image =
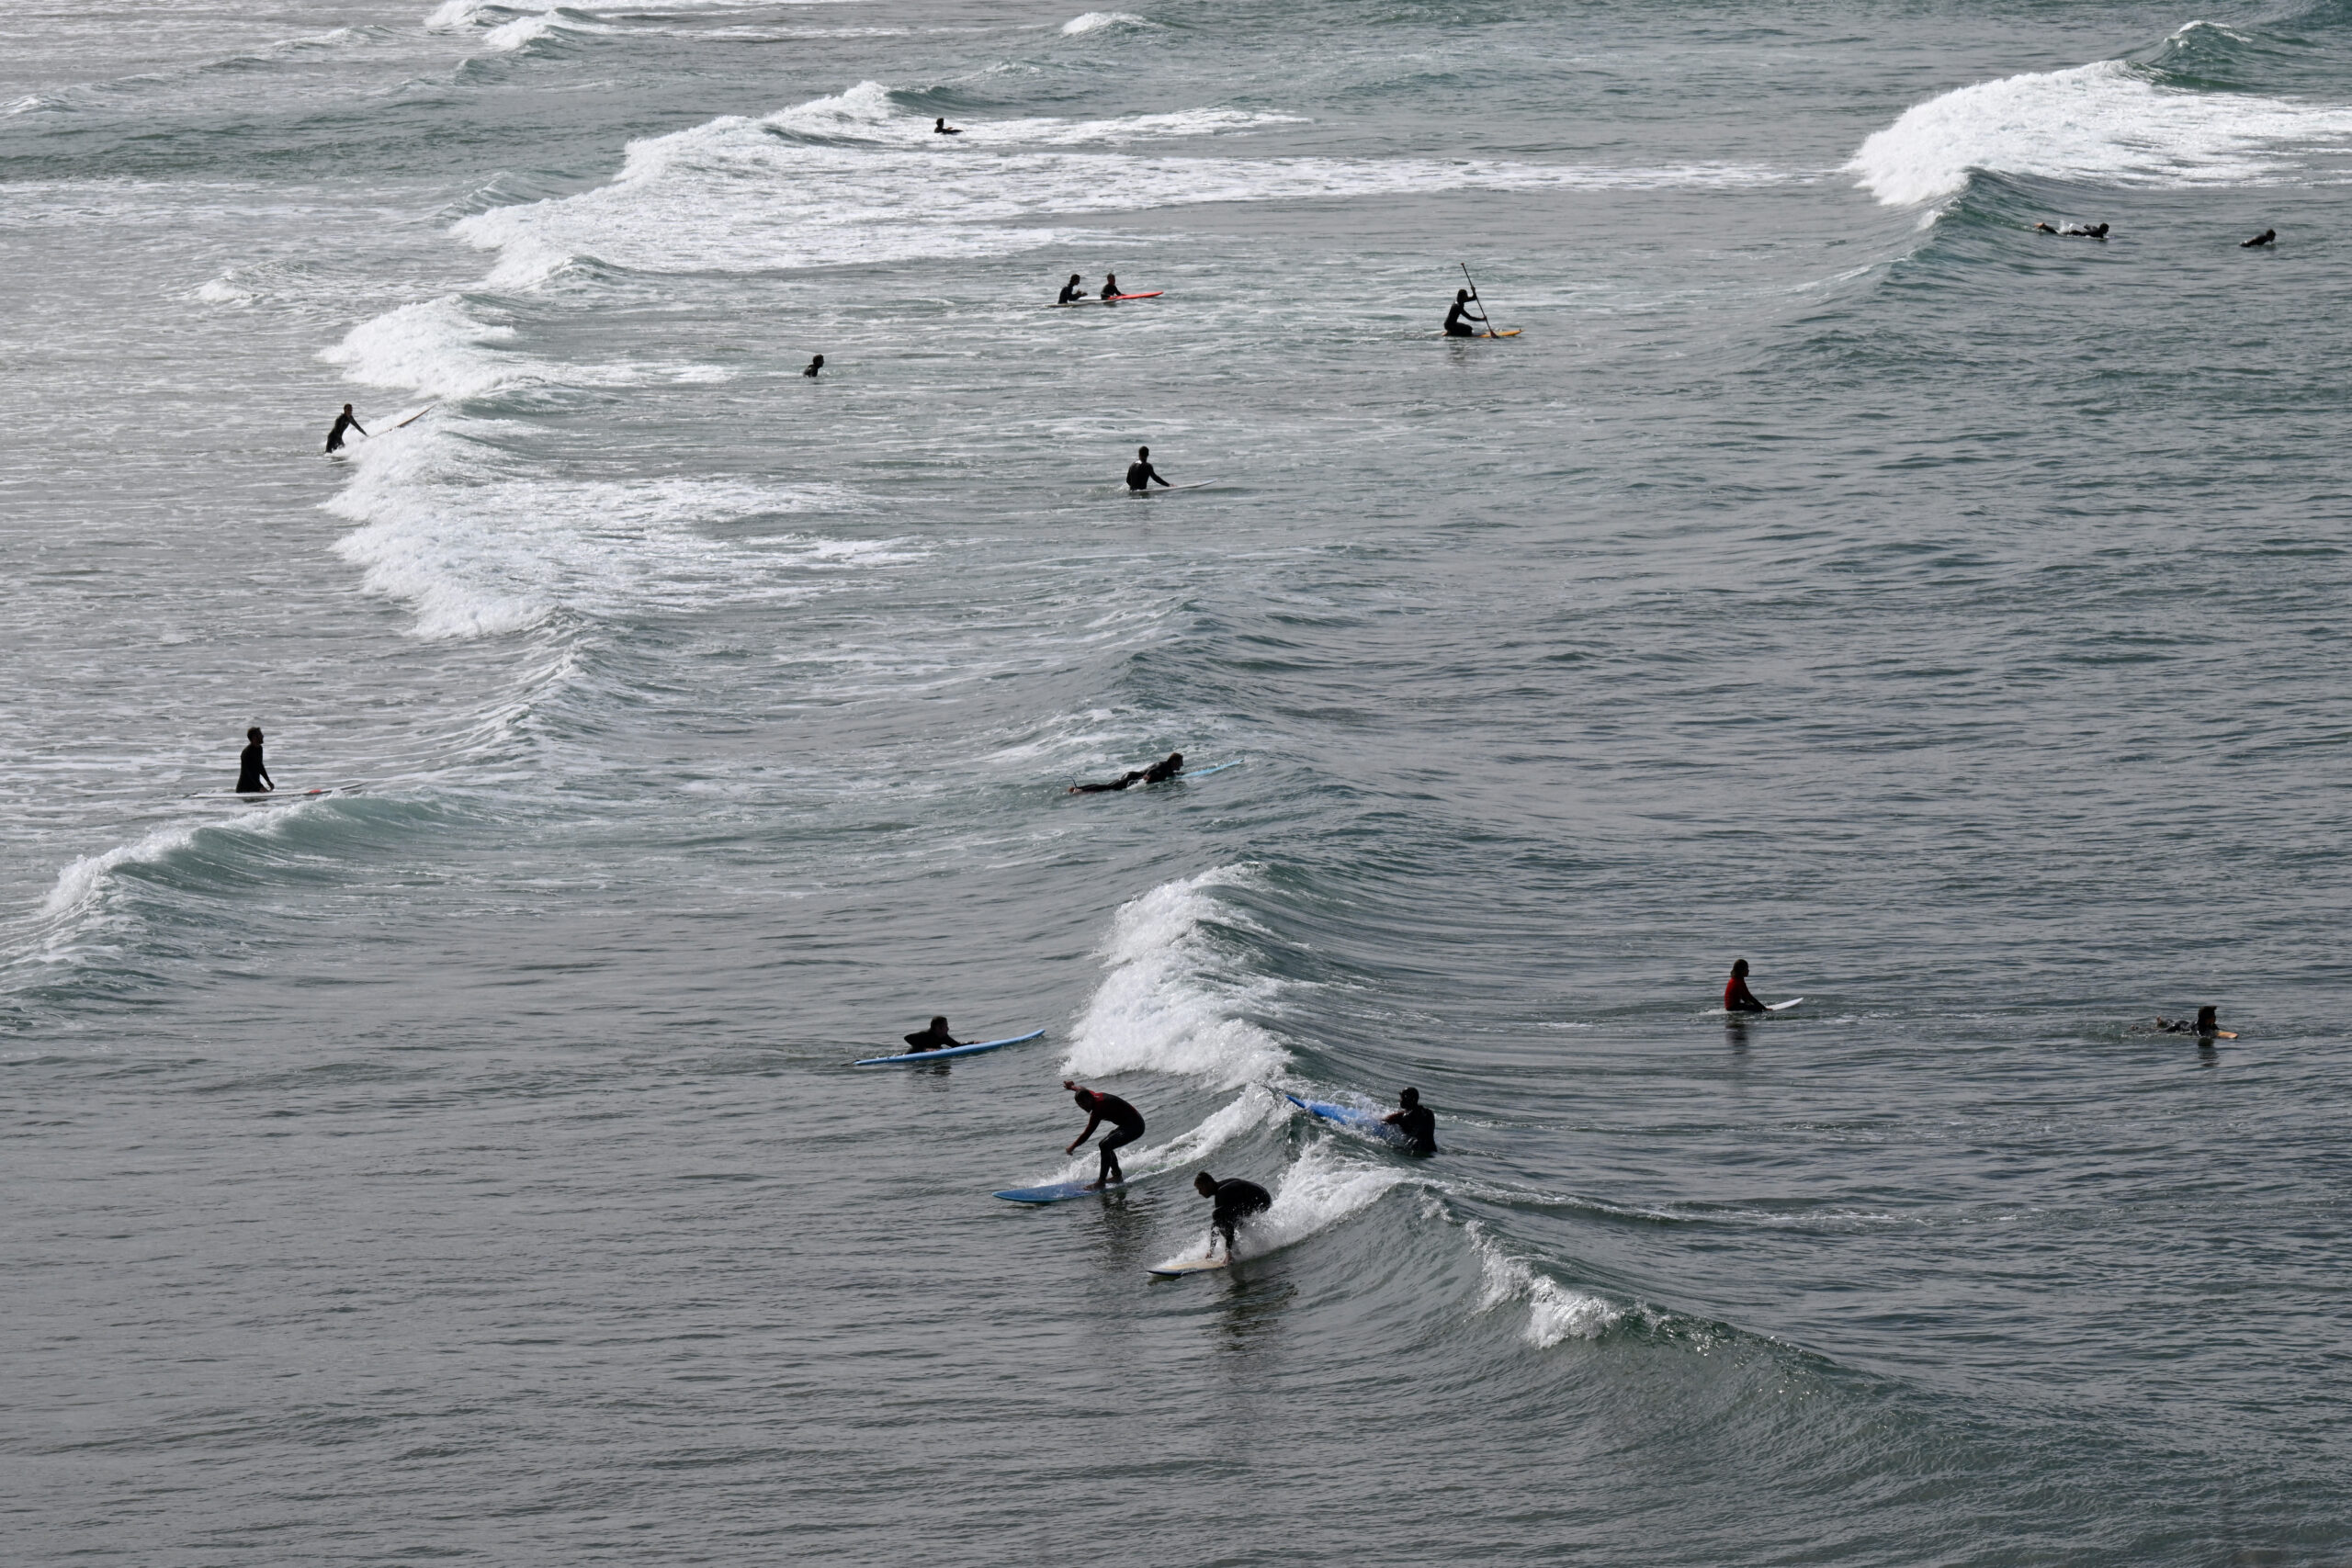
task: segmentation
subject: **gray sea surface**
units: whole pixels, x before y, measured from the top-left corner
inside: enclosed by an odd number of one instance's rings
[[[17,0],[0,10],[0,1089],[6,1092],[0,1553],[20,1564],[1310,1563],[2333,1564],[2352,1561],[2344,989],[2352,585],[2352,5],[1340,4],[650,0],[636,6]],[[1039,1209],[990,1193],[1091,1171],[1065,1077],[1141,1108],[1125,1191]],[[1273,1191],[1226,1272],[1152,1279],[1204,1245],[1199,1169]],[[1434,1159],[1301,1114],[1284,1095],[1385,1108],[1409,1083],[1439,1114]],[[938,1012],[963,1039],[1045,1038],[951,1064],[855,1069]],[[1217,774],[1111,795],[1065,794],[1177,750]],[[1464,264],[1505,340],[1441,336]],[[276,799],[229,794],[245,727],[266,728]],[[1728,1021],[1720,990],[1737,957],[1785,1014]],[[1159,299],[1052,310],[1069,273]],[[1128,496],[1123,469],[1143,444],[1186,491]],[[333,459],[318,447],[345,400],[374,434]],[[2154,1032],[2211,1002],[2233,1040]]]

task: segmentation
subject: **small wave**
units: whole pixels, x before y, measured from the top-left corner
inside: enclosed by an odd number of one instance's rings
[[[339,344],[322,353],[320,358],[343,368],[351,379],[372,385],[408,388],[446,399],[475,397],[544,378],[531,362],[499,346],[514,339],[514,328],[480,321],[457,295],[401,306],[353,328]]]
[[[534,41],[549,37],[560,29],[552,17],[545,13],[517,18],[491,28],[482,35],[481,43],[486,50],[497,52],[513,52],[521,51]]]
[[[1163,1173],[1204,1159],[1241,1134],[1257,1128],[1278,1126],[1287,1120],[1278,1096],[1252,1087],[1198,1124],[1159,1145],[1122,1152],[1121,1166],[1130,1179]],[[1040,1179],[1037,1185],[1091,1179],[1099,1168],[1099,1156],[1091,1147],[1059,1171]]]
[[[2053,73],[2022,74],[1959,89],[1906,110],[1893,125],[1869,137],[1844,168],[1884,205],[1905,206],[1951,197],[1963,188],[1971,171],[2167,186],[2244,182],[2269,178],[2291,164],[2298,152],[2352,132],[2352,110],[2312,107],[2246,95],[2198,92],[2158,85],[2123,61],[2106,61]]]
[[[77,859],[62,869],[41,907],[38,918],[46,922],[63,922],[79,916],[96,905],[116,869],[125,864],[154,863],[191,846],[203,824],[185,824],[160,829],[131,843]]]
[[[1286,1247],[1329,1228],[1370,1206],[1389,1190],[1414,1179],[1395,1168],[1365,1165],[1341,1157],[1329,1145],[1313,1145],[1303,1151],[1285,1174],[1269,1209],[1244,1224],[1236,1235],[1235,1258],[1242,1262]],[[1159,1268],[1204,1255],[1204,1244],[1167,1260]]]
[[[1216,899],[1216,889],[1245,882],[1254,875],[1247,866],[1227,866],[1157,887],[1118,909],[1102,952],[1108,970],[1077,1025],[1064,1071],[1090,1078],[1146,1070],[1191,1077],[1226,1089],[1272,1079],[1287,1068],[1290,1055],[1271,1033],[1234,1013],[1239,1007],[1270,1003],[1278,987],[1271,979],[1251,976],[1216,928],[1254,933],[1252,923]]]
[[[1152,25],[1144,17],[1131,14],[1115,12],[1090,12],[1081,15],[1064,24],[1059,30],[1064,36],[1078,36],[1113,27],[1147,27]]]
[[[1623,1320],[1624,1310],[1597,1296],[1571,1289],[1504,1249],[1478,1221],[1468,1221],[1464,1226],[1482,1266],[1481,1295],[1476,1310],[1482,1314],[1508,1303],[1525,1302],[1530,1311],[1524,1338],[1540,1348],[1548,1348],[1567,1338],[1595,1339]]]

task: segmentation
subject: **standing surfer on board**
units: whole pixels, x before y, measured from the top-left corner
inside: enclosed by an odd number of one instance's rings
[[[1214,1257],[1216,1239],[1220,1233],[1225,1238],[1227,1262],[1232,1260],[1236,1226],[1242,1221],[1271,1207],[1272,1199],[1264,1188],[1243,1179],[1229,1179],[1220,1181],[1204,1170],[1196,1175],[1194,1190],[1214,1201],[1208,1247],[1210,1256]]]
[[[1477,299],[1469,288],[1457,289],[1456,298],[1445,320],[1443,332],[1449,337],[1475,337],[1481,334],[1466,323],[1475,322],[1481,326],[1489,326],[1482,313],[1471,313],[1469,307]]]
[[[352,404],[347,402],[344,406],[326,439],[324,450],[330,454],[342,449],[345,444],[345,431],[349,430],[356,431],[363,438],[368,434],[358,423]]]
[[[1093,1135],[1097,1126],[1107,1120],[1116,1130],[1105,1134],[1099,1146],[1100,1162],[1098,1179],[1089,1187],[1097,1189],[1123,1183],[1125,1178],[1114,1150],[1141,1135],[1145,1129],[1145,1120],[1131,1104],[1117,1097],[1082,1088],[1067,1079],[1062,1087],[1072,1091],[1078,1107],[1090,1112],[1090,1120],[1084,1131],[1066,1147],[1066,1155],[1072,1154]]]
[[[273,792],[276,786],[264,763],[264,734],[257,726],[246,731],[248,743],[241,751],[239,777],[235,788],[235,794],[254,794]]]
[[[1728,1013],[1763,1013],[1770,1010],[1749,991],[1746,978],[1749,972],[1748,962],[1743,958],[1735,962],[1724,993],[1723,1008]]]
[[[904,1040],[911,1052],[921,1053],[956,1047],[964,1043],[953,1037],[948,1029],[947,1020],[943,1016],[933,1016],[925,1031],[903,1036]]]
[[[1137,450],[1137,459],[1126,471],[1125,481],[1130,492],[1144,493],[1150,482],[1156,481],[1164,487],[1172,488],[1168,480],[1159,475],[1149,460],[1149,447],[1140,446]]]

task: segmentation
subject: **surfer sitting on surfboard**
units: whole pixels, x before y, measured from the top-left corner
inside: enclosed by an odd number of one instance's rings
[[[239,776],[234,792],[243,795],[274,792],[275,785],[264,764],[264,734],[258,727],[247,730],[248,744],[241,750]]]
[[[1407,1152],[1416,1156],[1432,1156],[1438,1152],[1434,1140],[1434,1113],[1421,1105],[1417,1089],[1406,1088],[1399,1092],[1399,1110],[1382,1118],[1384,1124],[1396,1127],[1405,1142]]]
[[[1086,298],[1080,274],[1072,274],[1060,291],[1057,304],[1065,305],[1083,302]]]
[[[2157,1032],[2192,1033],[2203,1040],[2217,1038],[2234,1039],[2238,1037],[2235,1032],[2218,1029],[2216,1006],[2207,1005],[2199,1008],[2193,1023],[2188,1021],[2171,1021],[2159,1017],[2154,1021]]]
[[[1213,1201],[1209,1249],[1213,1257],[1216,1235],[1223,1234],[1228,1263],[1232,1258],[1236,1227],[1242,1220],[1269,1209],[1273,1200],[1264,1188],[1243,1179],[1229,1179],[1220,1181],[1204,1170],[1196,1175],[1195,1190]]]
[[[934,126],[934,134],[956,135],[964,133],[959,128],[953,128],[946,126],[943,117],[935,118]]]
[[[1072,784],[1067,793],[1099,793],[1123,791],[1138,783],[1149,784],[1165,782],[1182,773],[1183,766],[1183,754],[1177,750],[1148,769],[1130,771],[1117,780],[1097,784]]]
[[[1159,475],[1149,460],[1149,447],[1139,446],[1137,459],[1126,471],[1125,481],[1130,492],[1142,492],[1147,490],[1149,482],[1156,481],[1164,487],[1173,488],[1168,480]]]
[[[1743,958],[1736,961],[1724,993],[1723,1005],[1725,1012],[1741,1013],[1760,1013],[1770,1010],[1750,991],[1745,979],[1750,969],[1747,961]]]
[[[1483,314],[1472,313],[1469,309],[1476,297],[1469,288],[1457,289],[1456,299],[1446,318],[1443,329],[1445,335],[1458,337],[1475,337],[1480,335],[1466,322],[1476,322],[1481,327],[1489,325]]]
[[[1079,1108],[1088,1111],[1091,1118],[1084,1131],[1066,1147],[1066,1155],[1072,1154],[1093,1135],[1097,1126],[1107,1120],[1115,1129],[1104,1135],[1099,1146],[1100,1165],[1096,1188],[1124,1183],[1124,1174],[1114,1150],[1141,1135],[1145,1129],[1145,1120],[1132,1105],[1117,1097],[1082,1088],[1066,1079],[1062,1087],[1072,1091]]]
[[[953,1037],[948,1029],[947,1020],[943,1016],[933,1016],[925,1031],[902,1037],[911,1051],[919,1053],[957,1047],[963,1043]]]
[[[1100,293],[1100,298],[1106,303],[1112,302],[1123,293],[1114,274],[1106,274],[1105,283]]]
[[[357,423],[352,403],[345,403],[327,437],[324,449],[328,454],[340,450],[345,446],[344,436],[346,430],[353,430],[365,438],[368,434]]]

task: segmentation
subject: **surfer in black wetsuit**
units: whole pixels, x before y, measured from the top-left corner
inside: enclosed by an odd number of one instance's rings
[[[1445,335],[1455,337],[1475,337],[1481,334],[1466,323],[1475,322],[1483,327],[1488,324],[1482,313],[1472,313],[1469,308],[1476,299],[1471,289],[1457,289],[1456,299],[1446,318],[1443,329]]]
[[[1065,305],[1083,302],[1087,297],[1080,274],[1072,274],[1059,293],[1057,304]]]
[[[959,128],[953,128],[946,126],[943,117],[935,118],[933,130],[935,134],[951,135],[956,135],[964,133]]]
[[[931,1020],[927,1029],[920,1032],[908,1034],[903,1038],[911,1052],[921,1053],[956,1047],[965,1043],[953,1037],[948,1029],[947,1021],[944,1016],[935,1016]]]
[[[1404,1139],[1408,1152],[1416,1156],[1431,1156],[1438,1152],[1434,1140],[1434,1113],[1421,1105],[1417,1088],[1405,1088],[1399,1094],[1400,1110],[1383,1117],[1384,1123],[1396,1127]]]
[[[1148,483],[1156,481],[1164,487],[1172,488],[1168,480],[1159,475],[1149,460],[1149,447],[1138,446],[1137,460],[1126,470],[1125,482],[1130,491],[1139,493],[1147,491]]]
[[[1123,791],[1138,783],[1148,784],[1164,782],[1180,774],[1183,766],[1183,753],[1177,751],[1145,770],[1132,770],[1117,780],[1102,784],[1071,785],[1067,793],[1100,793]]]
[[[1195,1176],[1195,1190],[1213,1201],[1209,1244],[1210,1254],[1214,1256],[1216,1237],[1223,1234],[1228,1263],[1232,1258],[1236,1227],[1241,1221],[1270,1209],[1273,1198],[1261,1186],[1239,1178],[1218,1180],[1204,1170]]]
[[[254,794],[274,792],[275,785],[264,763],[264,733],[258,727],[248,728],[247,737],[248,743],[242,750],[240,756],[240,771],[234,793]]]
[[[1734,1013],[1761,1013],[1770,1010],[1749,991],[1746,978],[1750,970],[1747,961],[1743,958],[1736,961],[1724,993],[1723,1003],[1724,1011]]]
[[[2086,227],[2071,225],[2064,228],[2056,228],[2045,222],[2038,222],[2035,226],[2035,231],[2065,237],[2087,237],[2104,240],[2109,234],[2109,225],[2104,222]]]
[[[1106,281],[1100,293],[1100,298],[1107,303],[1114,300],[1123,291],[1118,284],[1114,274],[1106,274]]]
[[[2208,1005],[2199,1008],[2193,1023],[2188,1021],[2171,1021],[2159,1017],[2155,1021],[2155,1030],[2160,1032],[2196,1034],[2201,1041],[2210,1041],[2215,1038],[2234,1039],[2238,1037],[2234,1032],[2222,1031],[2218,1028],[2216,1006]]]
[[[345,430],[351,430],[365,437],[368,434],[356,420],[352,403],[345,403],[326,439],[324,451],[331,454],[343,448]]]
[[[825,362],[824,355],[819,354],[813,356],[811,361],[802,373],[805,377],[813,378],[818,377]]]
[[[1088,1111],[1091,1118],[1084,1131],[1066,1147],[1066,1154],[1072,1154],[1093,1134],[1097,1126],[1107,1120],[1115,1129],[1105,1134],[1099,1146],[1100,1163],[1097,1181],[1090,1185],[1097,1188],[1124,1183],[1124,1174],[1114,1151],[1141,1135],[1145,1129],[1145,1120],[1132,1105],[1118,1097],[1085,1089],[1065,1079],[1062,1087],[1072,1091],[1079,1108]]]
[[[2240,243],[2240,248],[2256,248],[2271,246],[2275,243],[2276,238],[2275,229],[2267,229],[2262,233]]]

